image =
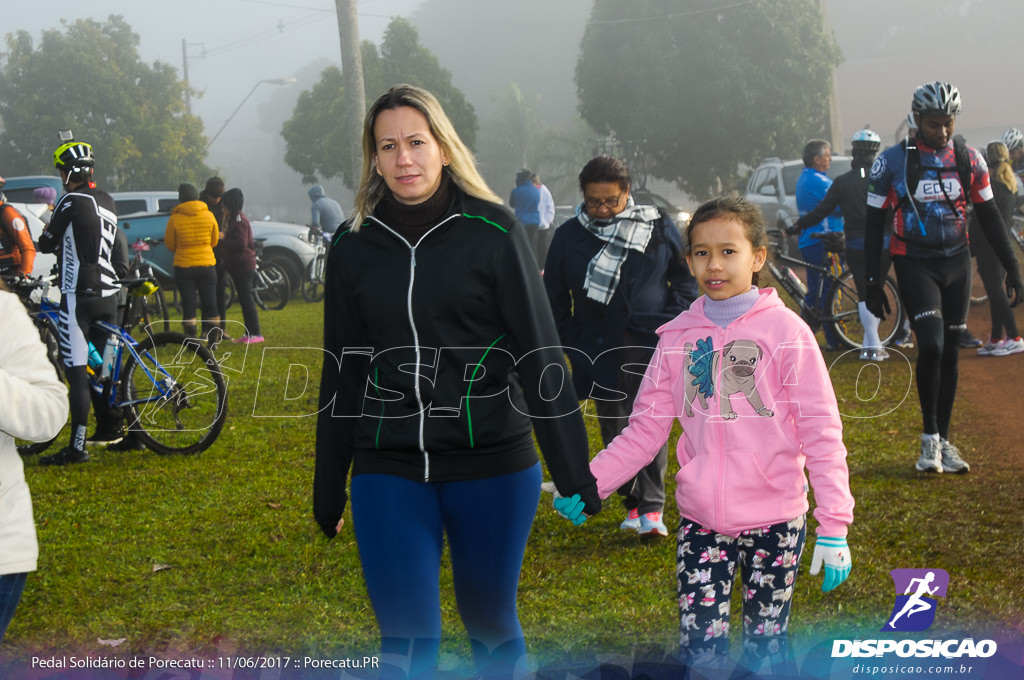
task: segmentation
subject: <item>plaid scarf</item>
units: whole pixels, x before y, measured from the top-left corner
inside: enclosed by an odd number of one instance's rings
[[[630,195],[625,209],[611,220],[591,220],[587,214],[582,203],[577,207],[576,216],[583,227],[603,241],[605,245],[592,259],[588,265],[584,287],[588,298],[605,305],[609,303],[620,281],[621,269],[630,249],[644,253],[653,232],[653,222],[661,216],[654,206],[635,206]]]

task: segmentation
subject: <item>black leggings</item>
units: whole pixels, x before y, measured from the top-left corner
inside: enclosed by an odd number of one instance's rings
[[[235,283],[237,298],[242,310],[244,323],[246,328],[246,335],[255,336],[261,335],[258,309],[253,294],[253,286],[255,271],[246,272],[230,272]]]
[[[1016,320],[1004,287],[1006,271],[984,233],[972,233],[971,247],[977,261],[978,271],[988,298],[992,326],[989,338],[997,341],[1005,337],[1013,339],[1019,336]]]
[[[945,258],[916,258],[904,256],[893,256],[893,263],[902,299],[917,338],[919,352],[916,366],[918,394],[921,406],[924,433],[948,438],[950,423],[958,381],[958,362],[961,334],[966,328],[966,320],[970,299],[971,277],[971,260],[968,251]]]
[[[867,295],[866,282],[866,260],[864,248],[855,248],[847,247],[844,253],[847,265],[852,273],[857,295],[860,300],[865,300]],[[890,257],[888,251],[883,251],[881,261],[881,265],[879,270],[882,277],[886,276],[890,268]]]

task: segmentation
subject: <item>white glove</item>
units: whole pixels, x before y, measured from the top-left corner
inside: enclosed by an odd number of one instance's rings
[[[828,592],[837,587],[846,580],[852,570],[852,558],[848,544],[845,538],[819,536],[816,541],[812,558],[811,575],[816,575],[820,573],[823,562],[825,566],[825,576],[822,585],[822,592]]]

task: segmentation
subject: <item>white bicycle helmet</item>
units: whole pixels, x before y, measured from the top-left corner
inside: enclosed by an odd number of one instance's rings
[[[1008,151],[1012,151],[1016,149],[1024,147],[1024,135],[1018,128],[1010,128],[1004,132],[999,141],[1000,141],[1006,146]]]
[[[877,152],[881,145],[881,139],[879,135],[870,129],[864,129],[855,133],[852,138],[852,147],[855,152],[866,152],[873,153]]]
[[[959,91],[956,87],[949,83],[937,81],[920,85],[914,93],[912,103],[912,112],[920,114],[930,114],[959,115],[963,109]]]

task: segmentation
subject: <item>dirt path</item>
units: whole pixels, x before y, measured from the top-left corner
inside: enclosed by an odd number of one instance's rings
[[[964,450],[965,457],[972,465],[972,473],[989,467],[992,471],[1012,468],[1019,472],[1024,469],[1024,353],[1005,357],[978,356],[975,350],[963,349],[960,356],[960,377],[952,429],[959,436],[968,435],[975,444],[970,455]],[[991,328],[988,304],[971,308],[967,325],[978,338],[986,339]],[[1015,309],[1018,326],[1024,331],[1024,304]]]

